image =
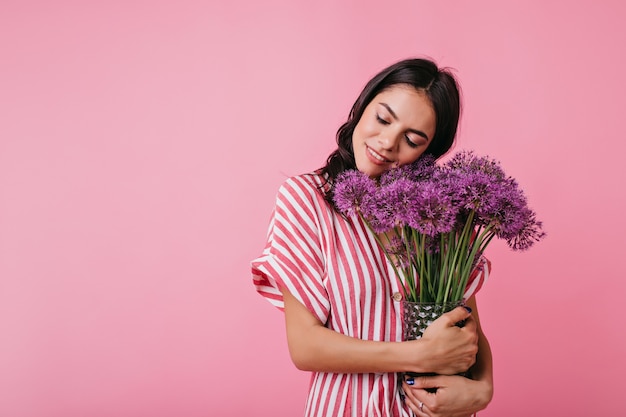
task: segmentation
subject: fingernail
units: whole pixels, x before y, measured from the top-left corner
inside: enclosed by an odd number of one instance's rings
[[[407,377],[406,383],[409,385],[414,385],[415,382],[413,377],[409,377],[408,379]]]
[[[472,312],[472,308],[468,306],[465,305],[463,306],[470,315]]]

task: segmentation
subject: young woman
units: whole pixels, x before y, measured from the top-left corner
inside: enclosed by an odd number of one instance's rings
[[[290,178],[280,187],[263,254],[252,262],[253,279],[258,292],[285,313],[288,344],[292,360],[299,369],[313,372],[305,412],[305,416],[395,416],[466,417],[488,406],[493,391],[491,354],[488,343],[480,327],[474,294],[487,272],[477,273],[466,294],[468,308],[459,307],[436,320],[418,341],[402,341],[401,305],[401,283],[372,234],[358,217],[345,218],[336,211],[332,202],[333,182],[344,170],[357,169],[376,179],[389,168],[411,163],[427,153],[437,158],[448,152],[454,141],[460,113],[460,99],[457,83],[449,72],[427,59],[408,59],[386,68],[369,81],[353,106],[347,121],[337,132],[338,148],[330,155],[324,167],[315,172]],[[435,373],[439,376],[399,379],[398,374],[406,371]],[[472,379],[456,375],[471,368]],[[467,320],[463,329],[453,325],[463,319]]]

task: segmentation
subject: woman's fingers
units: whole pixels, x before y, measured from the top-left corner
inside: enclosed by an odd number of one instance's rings
[[[449,327],[456,325],[456,324],[465,320],[470,317],[472,310],[470,307],[459,306],[449,312],[446,313],[441,316],[442,320],[446,321]]]
[[[428,407],[425,401],[427,398],[427,392],[420,389],[414,389],[405,381],[403,384],[403,389],[405,393],[405,402],[409,407],[417,416],[422,417],[430,417]]]

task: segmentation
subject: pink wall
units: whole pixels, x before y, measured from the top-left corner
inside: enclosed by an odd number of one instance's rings
[[[494,267],[492,278],[479,296],[483,323],[495,353],[496,394],[492,404],[481,416],[572,415],[624,415],[626,406],[620,389],[626,368],[621,300],[626,289],[623,236],[626,232],[623,155],[626,147],[623,135],[626,59],[625,7],[621,1],[576,2],[532,0],[513,5],[500,1],[311,1],[276,0],[269,2],[99,2],[3,2],[0,11],[0,416],[14,417],[300,415],[309,376],[294,369],[286,349],[282,315],[253,292],[248,262],[260,252],[276,189],[284,177],[319,167],[333,146],[334,134],[364,82],[383,66],[401,58],[425,54],[457,69],[464,89],[466,107],[459,146],[496,157],[519,180],[546,226],[549,238],[527,253],[512,253],[498,243],[489,250]]]

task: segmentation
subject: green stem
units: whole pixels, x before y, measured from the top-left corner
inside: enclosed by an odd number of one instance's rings
[[[368,221],[359,213],[359,215],[362,220],[366,225],[371,232],[380,248],[382,249],[385,255],[389,261],[396,275],[400,280],[403,284],[402,287],[404,294],[405,299],[409,301],[409,295],[405,286],[404,277],[399,272],[393,259],[386,248],[382,241],[378,235],[374,230]]]

